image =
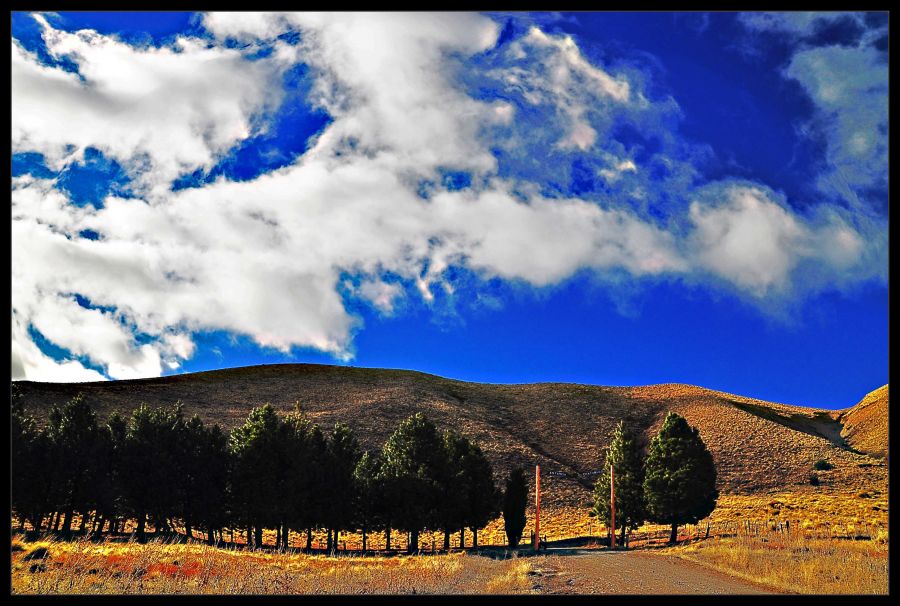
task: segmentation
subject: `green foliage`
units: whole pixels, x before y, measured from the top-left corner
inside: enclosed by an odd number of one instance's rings
[[[14,383],[11,390],[11,415],[10,438],[11,472],[11,504],[14,511],[21,517],[28,519],[34,527],[38,527],[44,514],[51,510],[51,488],[49,472],[53,464],[50,441],[45,432],[40,430],[36,420],[26,412],[23,397]]]
[[[366,451],[360,458],[354,470],[353,475],[355,490],[355,512],[357,525],[366,532],[383,528],[386,513],[384,509],[384,487],[381,477],[382,460],[380,452],[372,452]]]
[[[595,483],[593,494],[594,503],[592,514],[605,523],[610,524],[610,466],[614,466],[615,474],[616,524],[618,528],[637,529],[646,519],[647,515],[644,491],[644,457],[636,436],[624,422],[620,422],[615,431],[612,441],[607,449],[602,473]]]
[[[123,516],[137,520],[138,539],[144,541],[148,522],[158,531],[171,532],[176,521],[193,530],[205,530],[209,540],[225,526],[251,528],[259,538],[262,528],[278,528],[285,547],[288,529],[300,531],[323,527],[336,531],[395,527],[413,533],[412,550],[422,528],[482,528],[496,515],[498,496],[489,462],[477,444],[450,431],[441,436],[433,424],[420,414],[403,421],[381,450],[360,455],[359,442],[348,425],[338,422],[328,437],[299,410],[281,418],[270,404],[252,409],[245,422],[226,435],[218,425],[207,427],[197,415],[185,420],[180,402],[169,408],[137,407],[127,420],[115,412],[101,427],[91,407],[79,396],[62,406],[52,407],[44,430],[27,412],[15,385],[11,393],[12,508],[37,527],[47,514],[65,513],[64,531],[75,513],[92,514],[99,530],[105,521],[121,521]]]
[[[445,468],[443,444],[435,425],[418,412],[401,423],[384,445],[382,475],[390,496],[389,505],[391,509],[392,521],[398,529],[412,533],[409,551],[417,551],[418,532],[426,527],[436,528],[439,524],[439,511],[441,492],[441,481]]]
[[[184,427],[183,410],[179,402],[171,408],[149,408],[143,405],[134,411],[129,420],[121,450],[121,457],[119,481],[126,510],[138,520],[138,536],[141,541],[144,537],[144,523],[148,514],[157,527],[177,509],[182,491],[179,474],[181,463],[181,433]]]
[[[499,493],[494,482],[492,467],[477,444],[453,431],[447,431],[443,436],[444,462],[444,473],[440,480],[442,496],[439,509],[440,525],[444,530],[456,530],[468,527],[476,533],[498,515]]]
[[[502,504],[502,509],[505,531],[509,545],[513,549],[517,547],[521,539],[526,523],[526,511],[528,496],[528,486],[524,468],[517,468],[511,471],[505,485]]]
[[[324,496],[329,506],[324,511],[323,520],[328,528],[339,530],[349,530],[354,520],[354,471],[361,456],[358,441],[349,426],[343,423],[336,423],[328,442],[326,468],[328,472],[324,489]]]
[[[659,433],[651,442],[645,466],[644,489],[649,519],[654,522],[673,525],[673,535],[678,524],[695,523],[708,515],[714,510],[718,494],[716,487],[716,470],[712,455],[700,437],[697,429],[688,425],[687,420],[671,411],[665,419]]]

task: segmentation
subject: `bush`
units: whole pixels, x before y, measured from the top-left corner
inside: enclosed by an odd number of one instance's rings
[[[809,483],[814,486],[818,486],[820,485],[820,481],[817,475],[815,474],[811,474],[809,478]]]
[[[815,470],[829,470],[833,469],[833,465],[825,459],[819,459],[814,465]]]

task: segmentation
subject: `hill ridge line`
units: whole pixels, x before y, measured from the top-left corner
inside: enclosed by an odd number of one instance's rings
[[[173,375],[104,381],[61,383],[24,380],[13,380],[14,384],[31,384],[44,386],[61,385],[74,385],[92,387],[119,385],[123,386],[156,383],[165,383],[176,382],[195,377],[223,376],[240,372],[279,369],[326,369],[354,371],[381,371],[386,373],[409,374],[421,377],[468,385],[504,387],[552,386],[583,387],[620,390],[635,390],[672,387],[693,389],[717,397],[732,398],[757,402],[769,405],[774,404],[794,408],[830,412],[839,417],[851,409],[862,404],[869,395],[887,387],[889,383],[866,393],[855,403],[840,409],[831,409],[808,405],[779,402],[743,395],[684,382],[668,382],[639,385],[607,385],[560,381],[545,381],[514,383],[499,383],[463,380],[409,368],[391,368],[309,363],[272,363],[266,364],[249,365],[182,373]]]

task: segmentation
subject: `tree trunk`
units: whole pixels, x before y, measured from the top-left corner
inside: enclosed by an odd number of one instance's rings
[[[623,523],[620,534],[620,539],[619,543],[622,547],[627,549],[627,547],[625,543],[626,539],[626,530],[627,524]]]
[[[263,545],[263,531],[262,527],[258,526],[255,527],[254,546],[256,548],[261,548]]]
[[[364,554],[367,550],[367,530],[365,525],[363,525],[362,528],[362,551]]]
[[[275,545],[276,549],[280,549],[282,545],[281,536],[281,524],[277,524],[279,525],[276,525],[276,538]]]
[[[677,529],[678,525],[674,522],[671,527],[671,532],[669,540],[669,544],[675,544],[677,540]]]
[[[307,535],[306,548],[307,552],[311,551],[312,545],[312,531],[311,527],[307,527]]]
[[[477,528],[472,528],[473,534],[473,548],[477,548],[478,547],[477,536],[477,532],[478,532]]]
[[[444,547],[443,545],[444,550],[449,551],[450,549],[450,533],[449,528],[445,528],[444,531]]]
[[[339,549],[339,535],[340,531],[336,528],[334,531],[334,549],[337,550]]]
[[[391,550],[391,530],[390,525],[387,525],[386,528],[385,532],[386,546],[386,550]]]
[[[246,532],[246,544],[249,549],[252,545],[251,534],[252,536],[252,526],[248,526]]]
[[[418,550],[419,534],[419,530],[415,530],[410,533],[410,535],[407,552],[411,554],[417,552]]]
[[[214,532],[212,526],[209,526],[207,530],[207,542],[210,546],[214,544]]]
[[[56,511],[54,514],[52,525],[52,530],[56,533],[59,529],[59,525],[61,521],[61,519],[60,512]]]
[[[185,532],[186,538],[188,541],[193,538],[192,533],[192,526],[190,521],[189,520],[185,520]]]
[[[69,509],[65,513],[62,530],[65,535],[71,534],[71,527],[73,512],[73,510]]]
[[[145,530],[146,518],[146,514],[140,512],[138,516],[137,527],[137,537],[139,543],[144,543],[146,540]]]
[[[464,550],[465,544],[465,528],[463,527],[461,528],[460,529],[460,548]]]

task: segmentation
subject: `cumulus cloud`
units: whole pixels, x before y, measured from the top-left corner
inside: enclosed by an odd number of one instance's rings
[[[73,33],[53,28],[41,15],[35,16],[43,28],[43,38],[50,56],[69,58],[79,68],[77,73],[42,64],[38,57],[24,49],[16,40],[12,40],[12,151],[35,151],[44,154],[52,168],[58,169],[79,158],[86,148],[94,147],[123,164],[142,184],[164,190],[172,179],[180,174],[211,165],[216,157],[252,133],[254,116],[279,101],[278,68],[274,61],[246,61],[238,50],[211,46],[198,39],[179,37],[173,46],[139,48],[89,29]]]
[[[55,180],[20,177],[13,180],[13,374],[50,381],[99,377],[94,366],[113,379],[158,375],[195,354],[194,333],[208,329],[249,336],[259,345],[288,353],[295,347],[311,347],[348,360],[360,321],[346,308],[346,293],[389,315],[406,296],[433,302],[436,287],[455,292],[448,269],[462,266],[484,281],[496,278],[539,288],[553,285],[584,269],[641,279],[709,275],[756,299],[789,289],[798,266],[812,261],[824,276],[850,275],[867,255],[862,229],[835,212],[801,218],[766,187],[724,182],[697,193],[687,212],[665,225],[641,215],[614,199],[550,195],[537,183],[499,170],[492,136],[514,126],[525,106],[494,99],[476,100],[460,85],[461,73],[495,50],[499,27],[488,17],[465,14],[238,14],[206,14],[203,22],[216,42],[180,38],[173,48],[137,48],[95,32],[64,33],[44,24],[49,51],[73,57],[81,76],[43,65],[13,41],[13,150],[41,151],[55,164],[70,162],[71,150],[93,147],[131,167],[144,185],[134,198],[107,197],[99,207],[72,205]],[[629,78],[588,62],[572,38],[551,36],[535,28],[485,63],[488,80],[516,89],[526,105],[552,106],[567,126],[552,146],[564,153],[597,148],[597,175],[616,186],[663,166],[671,174],[690,175],[689,162],[657,154],[639,162],[608,135],[622,111],[634,127],[652,125],[654,136],[663,137],[671,103],[652,104]],[[314,81],[310,102],[326,110],[333,120],[295,163],[246,181],[219,180],[171,192],[173,178],[210,162],[252,132],[254,116],[280,99],[272,79],[295,62],[308,65]],[[224,41],[276,45],[269,58],[251,60]],[[438,176],[448,169],[472,173],[470,187],[443,186]],[[46,356],[32,337],[35,330],[69,355],[59,361]],[[274,41],[288,31],[300,32],[296,46]],[[64,129],[60,120],[79,122],[76,128]]]
[[[819,273],[827,276],[829,283],[839,276],[857,268],[862,260],[862,235],[835,212],[820,211],[816,217],[809,219],[794,214],[776,194],[767,188],[741,183],[718,183],[705,187],[690,207],[690,219],[693,228],[688,238],[688,248],[698,267],[730,282],[756,298],[783,294],[792,287],[792,271],[803,262],[819,266]]]

